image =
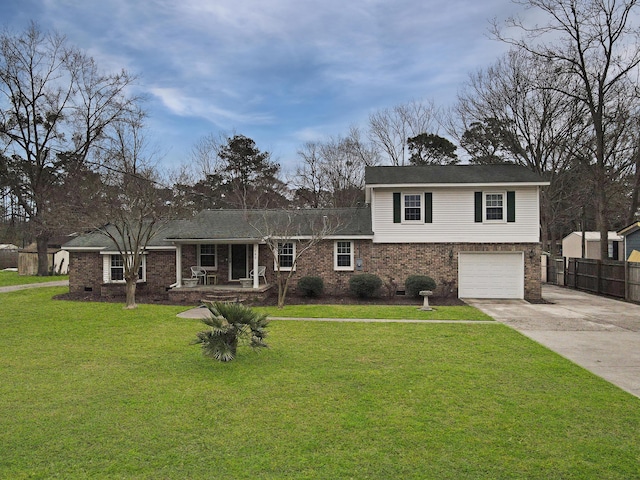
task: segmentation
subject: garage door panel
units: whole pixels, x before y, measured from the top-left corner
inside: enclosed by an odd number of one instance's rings
[[[464,298],[524,298],[524,269],[523,256],[522,252],[510,253],[459,253],[459,297]]]

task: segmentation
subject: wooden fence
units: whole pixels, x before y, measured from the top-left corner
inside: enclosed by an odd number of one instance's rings
[[[559,259],[549,262],[547,276],[549,282],[598,294],[603,294],[636,302],[640,302],[640,263],[634,263],[619,261],[603,261],[590,259],[571,258],[567,259]]]

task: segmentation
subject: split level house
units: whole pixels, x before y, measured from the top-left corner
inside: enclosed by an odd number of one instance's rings
[[[326,293],[347,294],[350,277],[363,273],[375,274],[387,285],[401,292],[409,275],[428,275],[435,280],[441,293],[454,294],[461,298],[514,298],[537,299],[541,298],[539,190],[549,183],[524,167],[513,165],[457,165],[452,166],[389,166],[367,167],[365,174],[365,204],[354,208],[285,210],[204,210],[193,218],[171,221],[144,249],[138,291],[156,294],[186,292],[195,283],[199,289],[223,289],[243,285],[247,288],[263,291],[274,283],[277,268],[287,272],[294,269],[291,285],[294,291],[298,279],[307,276],[320,276],[324,281]],[[75,238],[63,247],[70,253],[70,293],[92,292],[109,297],[123,292],[123,257],[105,235],[95,232]],[[303,253],[310,238],[323,238]],[[274,245],[278,245],[276,262],[269,245]]]

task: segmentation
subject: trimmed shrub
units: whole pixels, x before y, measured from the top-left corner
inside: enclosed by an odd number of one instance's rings
[[[360,274],[352,276],[349,280],[350,292],[360,298],[370,298],[375,296],[382,285],[382,281],[378,276],[371,274]]]
[[[411,275],[406,279],[405,284],[405,294],[409,296],[415,297],[419,297],[419,292],[425,290],[434,291],[436,287],[436,283],[431,277],[424,275]]]
[[[297,286],[297,292],[301,295],[307,297],[318,297],[322,295],[324,291],[324,283],[321,277],[314,276],[306,276],[299,279]]]

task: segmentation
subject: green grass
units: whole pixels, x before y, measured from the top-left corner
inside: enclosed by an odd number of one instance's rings
[[[188,344],[203,325],[198,321],[175,318],[180,307],[142,305],[135,311],[123,310],[120,304],[53,301],[49,297],[65,290],[46,288],[0,295],[0,478],[196,479],[201,478],[262,479],[433,479],[524,478],[531,479],[640,478],[640,401],[497,322],[493,324],[271,322],[269,349],[258,353],[240,348],[237,360],[225,365],[203,357],[198,346]]]
[[[273,307],[265,307],[256,309],[274,317],[324,318],[375,319],[406,319],[429,320],[492,320],[492,318],[474,307],[466,306],[439,306],[430,311],[421,311],[419,306],[369,305],[290,305],[280,309]]]
[[[0,273],[0,287],[16,285],[30,284],[63,280],[68,280],[68,275],[42,276],[31,276],[19,275],[17,272],[1,270]]]

